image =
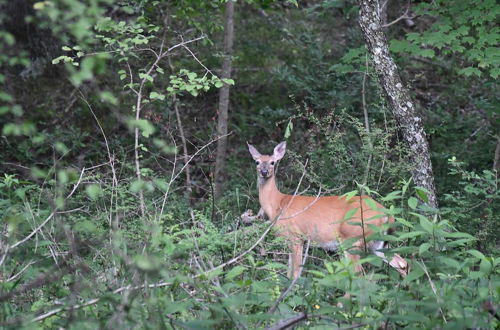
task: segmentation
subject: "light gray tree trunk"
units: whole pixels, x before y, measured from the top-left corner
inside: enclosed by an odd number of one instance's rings
[[[215,181],[214,198],[218,199],[220,196],[224,187],[225,175],[224,171],[225,167],[227,150],[228,117],[230,84],[224,84],[219,93],[218,119],[217,126],[217,134],[220,138],[217,142],[217,147],[215,163]],[[234,32],[234,3],[232,0],[228,0],[226,4],[224,35],[224,56],[221,75],[221,78],[231,78]]]
[[[410,155],[413,166],[413,179],[415,184],[426,189],[430,192],[428,197],[430,206],[438,208],[438,204],[436,196],[433,176],[428,144],[421,118],[417,113],[415,105],[410,96],[409,92],[402,82],[396,65],[389,52],[389,48],[387,40],[382,28],[379,5],[379,0],[359,0],[360,11],[359,16],[359,24],[363,33],[368,49],[373,61],[380,83],[385,93],[386,99],[391,109],[406,143],[410,150]]]
[[[500,137],[497,137],[497,142],[495,151],[494,158],[493,170],[497,171],[497,176],[500,172]]]

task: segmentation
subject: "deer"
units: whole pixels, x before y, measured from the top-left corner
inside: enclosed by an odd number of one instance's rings
[[[288,265],[288,277],[296,280],[300,276],[304,242],[310,241],[329,251],[336,251],[342,241],[353,239],[353,249],[345,251],[346,256],[350,259],[356,272],[364,272],[363,268],[359,261],[361,255],[354,250],[368,249],[399,272],[404,277],[409,273],[409,267],[407,261],[399,255],[395,253],[389,261],[383,252],[379,250],[388,246],[385,241],[367,239],[375,232],[373,225],[385,229],[389,225],[394,224],[394,218],[386,215],[383,206],[367,195],[357,196],[350,199],[346,196],[316,196],[288,195],[280,192],[276,185],[275,169],[278,161],[282,159],[286,151],[286,141],[280,143],[275,147],[272,155],[263,155],[253,146],[247,142],[249,152],[255,161],[261,210],[272,221],[278,235],[284,238],[290,246],[291,250]],[[384,233],[390,232],[394,229],[389,226]],[[372,200],[372,209],[365,200]]]

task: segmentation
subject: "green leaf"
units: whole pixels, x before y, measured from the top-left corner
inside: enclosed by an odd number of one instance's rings
[[[163,100],[165,99],[165,95],[158,93],[154,91],[150,93],[149,98],[152,99]]]
[[[142,135],[147,138],[155,132],[155,128],[153,124],[152,125],[150,121],[144,119],[134,120],[136,119],[131,119],[127,121],[128,126],[131,128],[138,128],[141,132]]]
[[[461,269],[461,265],[460,264],[457,260],[450,258],[442,256],[439,256],[438,258],[439,262],[449,266],[455,269],[455,270],[459,270]]]
[[[420,224],[424,230],[431,234],[433,234],[434,230],[434,224],[430,222],[427,218],[423,217],[421,217],[420,220]]]
[[[223,81],[223,82],[229,85],[234,85],[235,83],[233,79],[225,78],[221,80]]]
[[[355,196],[357,196],[358,192],[357,190],[354,190],[343,194],[341,197],[345,197],[346,201],[350,203],[354,202],[356,200],[350,200]]]
[[[428,251],[430,249],[431,245],[430,243],[424,243],[420,245],[419,250],[419,255],[421,255]]]
[[[402,282],[402,285],[405,285],[419,278],[425,274],[425,273],[419,264],[415,264],[412,268],[410,272],[404,279]]]
[[[217,88],[221,88],[223,85],[222,81],[218,80],[214,82],[214,86]]]
[[[235,278],[235,277],[240,275],[241,274],[246,271],[246,267],[242,266],[235,266],[237,267],[233,267],[226,275],[225,278],[229,280],[231,280]]]
[[[139,78],[145,80],[143,79],[150,81],[148,82],[153,82],[153,80],[154,80],[152,76],[145,73],[139,73]]]
[[[363,198],[362,200],[367,204],[370,209],[375,210],[380,210],[380,208],[373,199],[369,198]]]
[[[486,260],[486,256],[485,258],[484,254],[477,250],[473,249],[466,251],[468,253],[477,258],[482,260]]]
[[[78,222],[74,227],[76,231],[87,233],[96,233],[97,231],[97,227],[92,221],[88,220],[83,220],[85,221]]]
[[[414,228],[413,224],[403,218],[397,217],[395,217],[395,220],[400,223],[407,227],[412,228]]]
[[[399,234],[399,239],[402,240],[409,238],[412,238],[424,235],[427,233],[423,231],[411,231],[413,232],[403,233],[400,236]]]
[[[143,270],[148,271],[154,270],[158,268],[160,264],[159,260],[155,257],[153,256],[149,256],[137,255],[133,258],[138,268]]]
[[[495,79],[497,79],[500,75],[500,68],[492,68],[490,71],[490,76]]]
[[[417,196],[425,203],[428,203],[429,199],[428,200],[428,195],[429,193],[427,189],[420,187],[415,187],[415,191]]]
[[[90,199],[94,201],[101,197],[103,194],[103,192],[99,184],[90,184],[85,187],[86,192]]]
[[[401,192],[399,191],[394,191],[392,192],[391,192],[387,195],[381,198],[383,199],[380,200],[385,201],[390,201],[396,199],[400,199],[401,197]]]
[[[482,259],[480,263],[480,271],[486,274],[488,274],[490,273],[492,269],[492,264],[486,259]]]
[[[484,277],[485,277],[486,274],[481,271],[471,271],[469,275],[469,279],[480,279]]]
[[[409,207],[414,210],[416,209],[418,204],[418,200],[414,197],[409,197],[408,201],[407,202]]]
[[[358,210],[358,208],[353,208],[349,210],[345,213],[345,214],[342,220],[341,220],[342,222],[351,220],[354,215]]]
[[[479,69],[472,67],[468,67],[463,69],[462,69],[458,71],[458,73],[464,75],[468,77],[472,75],[481,76],[481,72]]]

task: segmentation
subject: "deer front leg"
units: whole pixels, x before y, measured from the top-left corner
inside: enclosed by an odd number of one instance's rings
[[[301,241],[295,241],[293,245],[291,247],[291,253],[289,257],[289,264],[288,277],[291,278],[295,279],[299,277],[301,272],[301,268],[303,248],[303,242]]]
[[[352,262],[357,273],[364,273],[364,270],[362,266],[359,262],[360,258],[362,257],[358,254],[353,254],[346,251],[345,254]],[[359,241],[355,242],[352,247],[351,249],[357,252],[358,252],[362,251],[363,243],[360,239]]]

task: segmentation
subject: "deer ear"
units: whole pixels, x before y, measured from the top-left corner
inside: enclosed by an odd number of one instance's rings
[[[248,147],[249,151],[252,156],[254,160],[258,160],[261,156],[261,155],[256,148],[247,142]]]
[[[282,141],[284,142],[279,143],[274,149],[273,157],[275,161],[277,161],[281,159],[284,155],[286,150],[286,141]]]

